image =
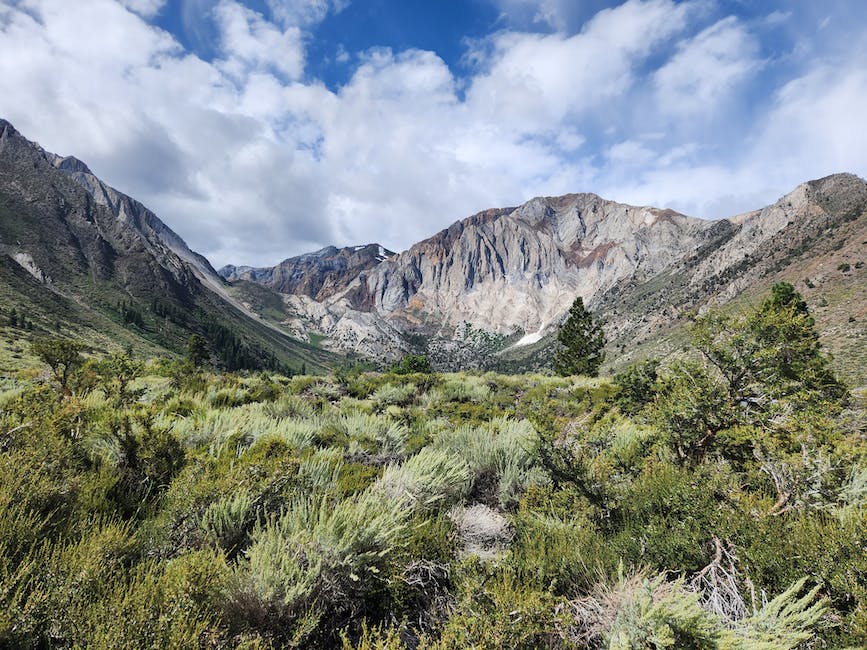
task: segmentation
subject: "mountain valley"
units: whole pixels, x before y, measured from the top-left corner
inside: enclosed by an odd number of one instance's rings
[[[659,208],[624,205],[588,193],[535,198],[518,207],[489,209],[458,222],[397,254],[378,244],[326,249],[287,259],[274,267],[226,266],[217,271],[145,206],[101,182],[81,160],[48,153],[22,137],[9,122],[0,122],[0,277],[6,307],[26,315],[37,330],[85,338],[100,349],[130,346],[147,354],[179,352],[192,332],[213,340],[213,359],[227,368],[280,366],[297,371],[323,369],[353,358],[385,365],[408,353],[425,354],[438,369],[476,368],[515,371],[545,368],[555,345],[554,333],[577,296],[603,321],[608,339],[607,373],[637,359],[671,354],[682,344],[690,317],[714,305],[745,308],[777,281],[789,281],[805,296],[836,367],[856,385],[867,382],[867,310],[867,184],[855,175],[839,174],[801,184],[771,206],[714,222]]]

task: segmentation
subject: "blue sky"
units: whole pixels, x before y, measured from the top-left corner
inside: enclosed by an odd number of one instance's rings
[[[670,207],[695,216],[717,219],[771,203],[801,182],[843,170],[867,176],[867,3],[862,0],[811,1],[675,0],[428,0],[0,0],[0,114],[50,151],[78,156],[109,183],[143,201],[212,262],[264,265],[329,244],[345,245],[377,241],[397,251],[480,209],[518,204],[534,196],[590,191],[617,201]]]

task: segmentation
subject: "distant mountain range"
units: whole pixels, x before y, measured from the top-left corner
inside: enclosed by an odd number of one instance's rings
[[[384,362],[408,352],[425,352],[440,368],[469,367],[524,370],[545,366],[556,330],[577,295],[603,320],[609,340],[609,371],[639,357],[667,354],[683,343],[688,316],[714,305],[742,306],[754,301],[776,281],[789,280],[805,296],[838,368],[854,383],[867,383],[867,182],[847,173],[803,183],[771,206],[727,219],[708,221],[657,208],[623,205],[588,193],[536,198],[518,207],[487,210],[465,219],[396,255],[378,244],[324,249],[263,268],[227,266],[217,272],[144,206],[100,182],[79,160],[48,154],[0,120],[0,287],[16,304],[33,311],[44,328],[60,318],[98,338],[140,342],[149,348],[178,350],[190,331],[219,333],[223,349],[226,329],[238,338],[222,351],[227,364],[279,361],[291,366],[326,367],[348,353]],[[128,309],[138,310],[143,324],[129,323]]]
[[[439,365],[526,369],[546,365],[554,333],[577,295],[605,321],[613,367],[650,354],[666,354],[682,343],[688,316],[715,304],[742,305],[755,300],[776,281],[789,280],[805,295],[839,368],[856,382],[866,382],[867,352],[867,184],[855,175],[839,174],[802,184],[769,207],[714,222],[690,217],[668,210],[619,204],[589,193],[535,198],[518,207],[488,210],[458,222],[400,254],[376,254],[377,244],[351,249],[329,248],[314,254],[289,259],[272,269],[220,269],[242,294],[255,282],[282,295],[283,307],[273,315],[299,337],[314,336],[333,349],[390,359],[406,351],[427,351]]]

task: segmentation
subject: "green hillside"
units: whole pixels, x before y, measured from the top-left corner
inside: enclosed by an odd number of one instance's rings
[[[8,123],[0,121],[3,135],[0,164],[0,322],[11,325],[13,313],[23,318],[22,325],[4,333],[8,341],[51,335],[80,339],[97,352],[131,348],[136,355],[179,354],[192,334],[204,336],[215,364],[226,369],[270,368],[288,372],[323,371],[340,361],[336,356],[295,339],[272,326],[253,318],[206,286],[207,261],[195,266],[174,251],[186,246],[145,207],[117,192],[109,196],[119,204],[111,204],[86,183],[100,183],[95,177],[78,178],[84,171],[61,170],[47,153],[18,134]],[[87,170],[77,160],[72,170]],[[101,184],[98,191],[115,192]],[[211,269],[214,283],[222,282]],[[195,255],[187,250],[187,257],[195,262]]]

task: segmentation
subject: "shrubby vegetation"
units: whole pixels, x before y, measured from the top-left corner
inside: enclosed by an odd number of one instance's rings
[[[778,286],[766,302],[744,315],[707,314],[695,321],[693,347],[675,360],[642,362],[610,380],[536,375],[434,374],[416,359],[385,373],[339,372],[327,377],[216,373],[205,368],[206,352],[194,341],[185,362],[137,361],[124,354],[88,359],[74,342],[41,341],[33,349],[51,368],[42,378],[5,381],[0,391],[0,647],[461,649],[468,648],[734,648],[865,647],[867,638],[867,413],[830,372],[805,307],[790,287]]]

